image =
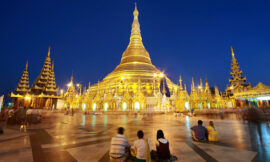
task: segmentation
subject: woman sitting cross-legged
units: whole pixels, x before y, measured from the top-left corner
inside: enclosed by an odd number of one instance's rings
[[[210,125],[206,128],[208,133],[208,141],[213,142],[219,141],[219,139],[218,132],[217,132],[215,127],[213,121],[210,121],[209,124]]]
[[[157,138],[156,151],[152,150],[151,153],[151,157],[157,161],[165,161],[170,160],[170,156],[171,156],[169,148],[169,143],[167,139],[165,139],[164,134],[162,130],[158,130],[157,133]]]

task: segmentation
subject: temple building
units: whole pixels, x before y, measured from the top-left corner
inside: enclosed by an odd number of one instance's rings
[[[270,106],[270,86],[264,85],[264,84],[260,82],[254,87],[250,88],[246,91],[238,92],[234,93],[235,103],[236,101],[236,107],[253,107],[262,108],[266,108]]]
[[[220,94],[219,90],[217,86],[212,87],[211,88],[206,78],[204,84],[201,78],[199,85],[195,86],[193,77],[189,94],[181,76],[179,78],[179,84],[174,83],[161,71],[152,64],[149,54],[143,45],[139,21],[138,19],[139,13],[136,4],[133,14],[134,17],[131,30],[130,40],[126,49],[123,53],[120,63],[117,67],[102,80],[90,86],[90,84],[81,91],[81,86],[77,87],[77,90],[73,82],[73,77],[68,85],[68,89],[64,96],[65,108],[78,108],[84,111],[129,111],[133,112],[140,111],[159,111],[163,112],[172,111],[189,111],[192,109],[207,109],[226,108],[243,107],[252,105],[246,101],[248,100],[254,102],[254,100],[261,99],[267,99],[269,100],[270,88],[260,83],[256,87],[252,88],[250,83],[246,83],[246,77],[242,77],[242,71],[237,61],[232,46],[231,49],[232,56],[231,67],[231,76],[225,92]],[[269,106],[269,101],[258,102],[259,107],[264,107]]]
[[[231,73],[232,78],[229,79],[230,86],[228,84],[225,93],[223,93],[223,97],[227,102],[231,99],[232,107],[237,108],[244,108],[251,107],[264,108],[269,107],[270,103],[270,86],[265,85],[260,82],[254,87],[253,86],[252,88],[250,83],[246,83],[246,77],[242,77],[242,70],[240,70],[240,67],[235,57],[235,54],[232,47],[231,48],[232,56],[231,69]]]
[[[134,17],[131,30],[130,41],[125,51],[123,52],[120,64],[101,81],[88,87],[88,89],[84,88],[83,93],[78,93],[74,85],[72,76],[68,89],[64,96],[65,104],[66,108],[80,108],[92,111],[171,111],[181,111],[193,109],[200,109],[215,107],[216,108],[220,107],[221,102],[221,97],[218,91],[213,93],[211,92],[207,79],[205,83],[205,87],[204,89],[201,81],[199,88],[195,87],[193,80],[192,84],[190,97],[185,84],[183,88],[182,77],[179,78],[179,85],[174,83],[161,71],[152,64],[149,54],[143,45],[139,21],[138,17],[139,13],[136,4],[133,14]]]
[[[58,88],[56,88],[55,76],[54,71],[54,65],[52,61],[51,62],[50,52],[50,48],[49,46],[48,54],[43,65],[40,75],[37,78],[30,89],[29,85],[28,64],[28,60],[27,62],[24,71],[16,89],[15,88],[15,93],[11,92],[9,96],[13,99],[15,108],[22,107],[40,108],[55,109],[56,107],[57,101],[60,97],[58,94]]]

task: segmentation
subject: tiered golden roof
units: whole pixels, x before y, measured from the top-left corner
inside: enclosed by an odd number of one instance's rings
[[[49,75],[45,90],[44,92],[47,94],[52,94],[50,95],[55,94],[58,92],[58,88],[56,88],[55,76],[54,69],[54,64],[52,61],[52,65],[50,75]]]
[[[48,53],[48,54],[43,65],[40,75],[39,75],[33,84],[31,89],[32,93],[36,94],[40,94],[40,93],[44,92],[45,89],[48,82],[49,76],[50,78],[51,70],[51,63],[50,52],[50,48],[49,46]]]
[[[246,83],[246,77],[242,77],[242,70],[241,70],[237,60],[235,57],[235,54],[233,49],[231,45],[232,60],[231,63],[231,71],[230,75],[233,77],[229,80],[230,85],[227,87],[226,92],[232,94],[234,92],[238,92],[246,90],[251,87],[250,83]]]
[[[29,92],[30,91],[29,86],[29,81],[28,66],[28,59],[26,63],[25,69],[20,80],[16,89],[15,88],[15,92],[17,92],[19,94],[24,94]]]

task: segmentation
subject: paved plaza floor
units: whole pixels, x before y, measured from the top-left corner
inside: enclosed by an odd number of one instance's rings
[[[11,126],[4,128],[5,134],[0,136],[0,162],[5,161],[11,162],[15,161],[24,162],[43,162],[98,161],[108,161],[108,154],[111,137],[116,134],[116,129],[121,126],[125,128],[125,135],[131,144],[137,138],[136,133],[139,129],[144,131],[145,137],[149,139],[151,149],[155,149],[156,130],[161,129],[165,132],[165,137],[169,140],[171,153],[177,157],[179,161],[194,161],[198,162],[203,161],[233,161],[237,162],[242,161],[270,161],[270,129],[268,123],[250,123],[238,120],[227,120],[215,119],[214,121],[217,129],[220,135],[220,143],[200,143],[192,141],[190,135],[190,126],[197,124],[198,117],[176,117],[172,115],[141,115],[137,116],[133,115],[85,115],[78,113],[73,116],[64,115],[63,113],[47,113],[41,124],[32,125],[28,126],[26,133],[20,132],[18,126]],[[205,118],[201,118],[207,126],[209,119]]]

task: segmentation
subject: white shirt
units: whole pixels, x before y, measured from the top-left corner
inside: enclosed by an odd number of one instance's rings
[[[136,156],[136,158],[141,159],[146,159],[145,152],[145,140],[143,139],[139,139],[135,141],[134,144],[134,148]]]

